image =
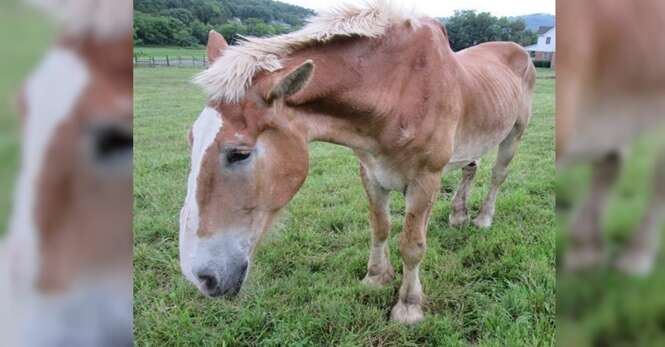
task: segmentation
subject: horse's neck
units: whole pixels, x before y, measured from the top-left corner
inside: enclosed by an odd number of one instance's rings
[[[326,50],[324,55],[315,50],[303,53],[291,60],[294,65],[305,59],[315,58],[315,75],[306,88],[286,102],[297,110],[297,123],[305,130],[308,141],[324,141],[343,145],[360,151],[377,152],[397,145],[403,133],[400,129],[411,129],[417,135],[424,119],[433,116],[434,111],[441,106],[440,99],[454,93],[451,83],[455,83],[454,78],[434,77],[439,73],[456,74],[453,67],[441,68],[450,57],[445,56],[435,47],[423,47],[424,44],[416,45],[410,51],[401,46],[383,52],[385,48],[378,49],[369,39],[359,39],[331,50]],[[447,103],[458,101],[448,99]],[[444,90],[440,93],[432,91]]]
[[[298,110],[297,117],[294,121],[297,127],[302,131],[305,139],[309,142],[321,141],[341,145],[356,150],[368,151],[372,152],[375,151],[379,144],[373,133],[379,132],[380,129],[368,127],[366,123],[372,123],[371,119],[351,118],[352,117],[344,118],[328,114],[312,112],[305,110]]]

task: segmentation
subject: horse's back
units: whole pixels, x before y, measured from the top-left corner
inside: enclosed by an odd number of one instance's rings
[[[535,68],[528,53],[522,47],[515,43],[511,42],[487,42],[457,52],[458,59],[463,66],[467,66],[474,65],[480,67],[484,67],[484,72],[490,74],[501,74],[501,70],[495,68],[499,66],[505,67],[510,71],[518,78],[522,80],[529,91],[531,91],[535,83]]]
[[[531,113],[532,93],[535,80],[535,69],[528,54],[517,44],[505,42],[490,42],[456,52],[456,57],[464,71],[460,82],[463,86],[463,93],[465,102],[463,115],[457,129],[453,161],[467,162],[477,159],[502,142],[517,125],[524,127],[528,124]]]

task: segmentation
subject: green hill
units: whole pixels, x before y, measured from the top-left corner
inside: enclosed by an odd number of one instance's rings
[[[212,29],[219,31],[230,42],[236,41],[238,35],[257,36],[267,36],[289,32],[302,27],[306,18],[314,14],[312,10],[271,0],[134,0],[134,39],[135,45],[177,46],[191,46],[204,45],[207,40],[207,34]]]
[[[550,14],[541,13],[531,14],[512,18],[520,18],[524,20],[526,24],[527,29],[534,31],[537,31],[540,26],[546,26],[550,27],[555,25],[555,16]]]

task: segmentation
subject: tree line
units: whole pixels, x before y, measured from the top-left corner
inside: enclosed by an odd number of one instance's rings
[[[521,18],[513,19],[506,17],[496,17],[486,12],[479,13],[472,10],[463,10],[461,11],[456,11],[453,16],[443,19],[449,35],[449,39],[452,49],[456,51],[479,44],[479,43],[491,41],[512,41],[524,46],[537,43],[538,34],[527,29],[525,21]]]
[[[134,45],[184,46],[197,46],[206,44],[208,32],[212,29],[218,30],[231,44],[237,39],[238,35],[251,36],[268,36],[280,34],[296,30],[303,26],[305,18],[314,15],[313,11],[300,7],[269,0],[134,0]]]
[[[315,14],[311,10],[270,0],[134,0],[134,45],[179,46],[185,47],[206,45],[208,33],[211,29],[220,32],[231,45],[238,39],[239,35],[260,37],[277,35],[300,29],[304,24],[306,18]],[[523,45],[534,44],[537,39],[537,34],[527,29],[524,20],[504,17],[499,18],[485,12],[479,13],[471,10],[455,11],[453,16],[441,20],[446,24],[451,45],[455,51],[487,41],[513,41]]]

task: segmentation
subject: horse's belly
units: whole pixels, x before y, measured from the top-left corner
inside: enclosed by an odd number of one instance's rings
[[[477,134],[466,136],[463,135],[456,138],[453,155],[449,163],[469,163],[479,159],[484,155],[498,146],[508,135],[512,129],[507,127],[493,133]]]

